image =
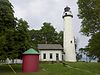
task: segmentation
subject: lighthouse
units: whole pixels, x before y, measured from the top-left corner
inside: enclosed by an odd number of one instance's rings
[[[75,46],[74,39],[74,38],[72,26],[72,20],[73,16],[71,12],[69,7],[68,6],[64,8],[64,12],[62,18],[63,16],[64,24],[64,38],[63,42],[64,52],[64,60],[70,62],[76,62]]]

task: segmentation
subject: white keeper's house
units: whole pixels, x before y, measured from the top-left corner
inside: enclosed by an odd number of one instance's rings
[[[38,44],[38,49],[40,53],[39,60],[42,61],[62,61],[62,53],[63,49],[61,45],[59,44]]]

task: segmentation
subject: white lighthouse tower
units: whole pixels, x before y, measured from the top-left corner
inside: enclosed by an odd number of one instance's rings
[[[63,43],[64,49],[64,60],[70,62],[76,62],[76,57],[75,50],[75,46],[73,33],[72,26],[72,20],[73,16],[71,12],[69,7],[67,6],[68,7],[64,8],[64,12],[63,16],[64,22],[64,39]]]

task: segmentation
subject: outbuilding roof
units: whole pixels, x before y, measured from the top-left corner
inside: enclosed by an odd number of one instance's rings
[[[39,52],[31,48],[30,49],[24,52],[23,54],[39,54]]]
[[[38,49],[41,50],[63,50],[62,46],[59,44],[38,44]]]

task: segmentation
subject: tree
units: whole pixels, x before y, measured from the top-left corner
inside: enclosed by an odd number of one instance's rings
[[[86,57],[86,63],[87,61],[87,56],[89,56],[88,48],[87,47],[85,48],[81,48],[79,49],[79,53],[82,57],[83,53]]]
[[[16,26],[16,22],[14,16],[13,6],[11,4],[8,0],[0,0],[0,43],[1,41],[0,46],[0,57],[1,59],[5,59],[11,54],[6,53],[10,51],[11,53],[10,47],[8,46],[10,42],[11,45],[12,42],[10,40],[14,31],[14,30]],[[10,37],[11,35],[11,37],[10,38],[9,35]],[[9,41],[9,43],[7,42]]]
[[[79,18],[82,19],[81,31],[84,35],[89,36],[91,36],[91,39],[89,41],[88,47],[87,45],[86,48],[88,51],[89,56],[95,57],[96,55],[99,59],[100,62],[100,54],[98,52],[100,51],[100,47],[97,46],[100,46],[100,42],[98,38],[100,37],[100,0],[78,0],[79,12]]]
[[[97,58],[93,53],[92,55],[90,51],[91,49],[87,46],[84,48],[80,48],[79,50],[79,54],[80,52],[82,56],[84,54],[86,56],[86,62],[88,62],[88,59],[87,58],[89,58],[89,62],[91,62],[91,60],[95,60]]]
[[[58,39],[57,43],[62,45],[63,47],[63,31],[60,31],[58,34],[58,36],[57,41]]]
[[[90,54],[97,57],[99,59],[98,62],[100,62],[100,32],[97,33],[91,37],[91,40],[90,38],[88,46]]]
[[[0,61],[2,59],[3,61],[6,57],[5,54],[5,50],[4,52],[3,48],[4,47],[6,43],[6,38],[4,34],[3,36],[0,32]]]
[[[93,35],[98,32],[100,32],[100,0],[78,0],[79,14],[79,18],[82,19],[81,31],[84,35],[88,36]]]
[[[8,29],[13,28],[15,28],[16,24],[14,16],[13,12],[14,14],[13,7],[9,1],[7,0],[0,0],[0,32],[5,31]]]
[[[37,44],[40,44],[44,43],[42,39],[42,35],[40,30],[35,30],[33,29],[29,31],[30,33],[31,38],[33,43],[33,48],[36,49],[37,49]]]
[[[79,61],[82,57],[82,50],[77,51],[78,43],[78,39],[77,39],[74,37],[75,49],[76,56],[76,60]]]
[[[58,33],[55,29],[51,24],[51,23],[44,22],[43,25],[40,30],[33,30],[35,29],[30,30],[30,33],[33,44],[34,48],[37,48],[37,44],[59,44],[63,45],[63,31],[61,31]]]
[[[80,53],[76,52],[76,60],[78,61],[82,58],[82,54],[79,52]]]
[[[18,19],[14,17],[14,13],[12,4],[8,1],[10,0],[0,0],[0,58],[1,60],[5,60],[6,58],[13,59],[14,59],[19,57],[20,58],[22,53],[24,53],[22,52],[31,47],[32,47],[32,42],[31,38],[29,34],[28,24],[25,20],[21,19],[18,20]]]
[[[17,20],[17,23],[15,33],[15,37],[16,35],[14,42],[16,42],[16,50],[17,48],[19,58],[21,58],[22,53],[26,50],[34,46],[32,46],[32,42],[31,35],[29,33],[29,28],[28,30],[29,27],[27,22],[21,18],[22,19]]]
[[[56,38],[57,34],[57,31],[56,33],[55,28],[50,24],[52,23],[45,23],[47,22],[43,23],[43,25],[40,30],[40,31],[42,35],[42,37],[43,43],[48,44],[46,43],[53,44],[51,43],[56,43],[57,39],[56,41],[57,37]]]

